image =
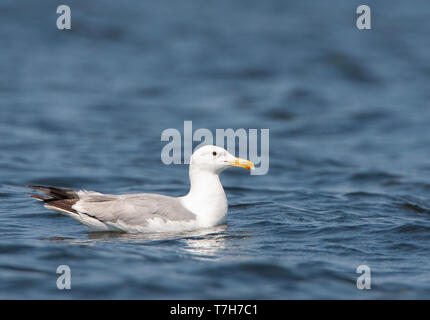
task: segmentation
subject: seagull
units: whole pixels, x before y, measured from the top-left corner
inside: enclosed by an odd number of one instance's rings
[[[153,232],[180,232],[212,227],[226,223],[228,204],[225,193],[219,178],[219,174],[229,167],[241,167],[251,171],[255,169],[253,163],[248,160],[235,157],[226,150],[218,146],[206,145],[196,150],[191,156],[189,167],[190,190],[185,196],[174,197],[158,194],[143,193],[135,194],[104,194],[94,191],[62,189],[53,187],[38,186],[30,185],[29,187],[45,195],[32,194],[28,196],[44,202],[45,208],[69,216],[87,226],[92,231],[116,231],[130,233]]]

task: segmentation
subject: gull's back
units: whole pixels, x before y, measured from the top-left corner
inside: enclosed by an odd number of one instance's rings
[[[196,221],[196,215],[183,206],[179,198],[156,194],[126,194],[120,195],[106,194],[90,191],[76,191],[72,190],[38,186],[29,186],[47,195],[48,196],[34,195],[30,197],[43,201],[46,208],[69,216],[95,230],[100,231],[106,231],[113,230],[118,231],[133,232],[150,231],[155,228],[161,229],[159,231],[174,229],[193,228]]]

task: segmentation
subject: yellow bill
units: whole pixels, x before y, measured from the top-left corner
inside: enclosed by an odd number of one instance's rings
[[[230,162],[230,165],[234,167],[239,167],[244,168],[248,170],[253,170],[255,169],[254,165],[251,161],[244,159],[238,158],[236,157],[234,161]]]

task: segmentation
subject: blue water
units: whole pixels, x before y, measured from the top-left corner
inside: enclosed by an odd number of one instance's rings
[[[357,1],[199,1],[195,0],[173,1],[65,1],[72,9],[72,30],[58,31],[56,25],[58,1],[2,0],[0,10],[0,298],[63,299],[73,298],[122,299],[206,298],[311,299],[430,298],[430,38],[429,1],[366,1],[372,10],[372,30],[359,31],[355,25]],[[27,197],[29,183],[113,193],[152,192],[178,196],[188,192],[187,165],[165,165],[160,161],[162,131],[171,127],[181,131],[186,120],[193,120],[193,128],[270,128],[270,171],[264,176],[251,176],[239,169],[230,169],[221,175],[230,204],[227,226],[190,233],[132,235],[92,232],[75,221],[44,209],[39,203]],[[57,266],[65,264],[71,267],[71,290],[57,290]],[[371,270],[371,290],[357,290],[357,266],[368,265]]]

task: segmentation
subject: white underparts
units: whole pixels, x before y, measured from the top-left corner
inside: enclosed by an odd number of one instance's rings
[[[181,198],[181,202],[185,208],[186,208],[197,216],[197,222],[199,227],[211,227],[225,223],[228,209],[228,205],[226,196],[218,175],[217,173],[206,171],[201,171],[196,168],[195,169],[190,166],[190,181],[191,185],[189,193],[185,196]]]

